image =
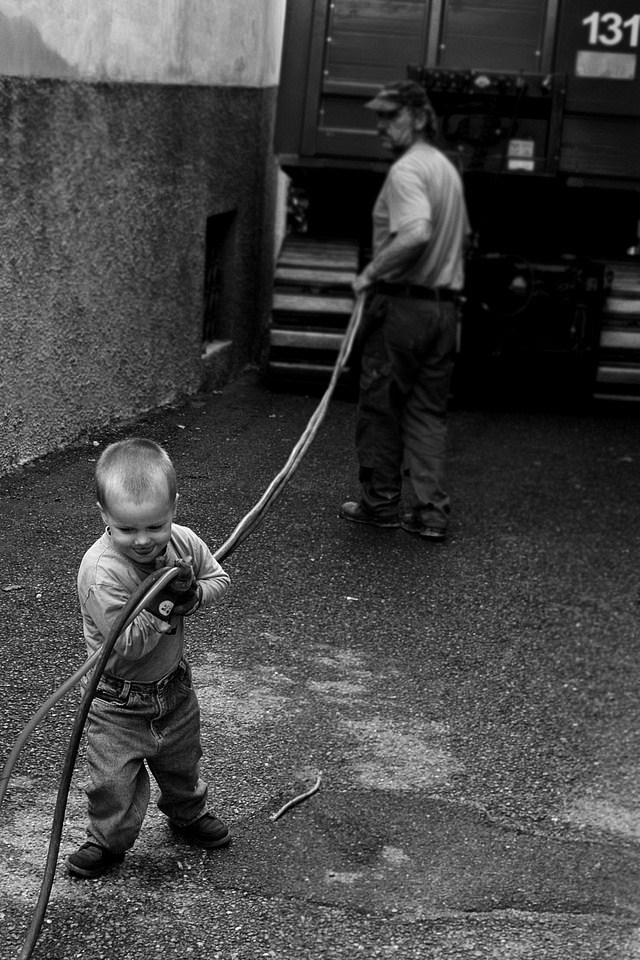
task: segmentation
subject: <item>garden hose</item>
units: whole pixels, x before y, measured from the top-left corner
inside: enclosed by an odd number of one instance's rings
[[[69,789],[84,726],[94,695],[109,657],[118,638],[126,628],[145,607],[149,600],[162,590],[179,572],[178,567],[164,567],[147,577],[125,604],[99,653],[95,667],[88,681],[79,707],[76,714],[59,784],[50,837],[48,854],[38,900],[33,915],[31,924],[17,960],[28,960],[31,956],[41,929],[49,899],[57,862]]]
[[[303,433],[292,451],[285,465],[276,476],[260,499],[238,525],[227,540],[213,555],[220,563],[235,550],[261,522],[267,510],[282,492],[303,458],[315,435],[326,412],[330,398],[353,345],[361,317],[363,302],[361,297],[357,303],[346,331],[330,382],[320,402]],[[23,729],[8,757],[0,775],[0,807],[4,798],[13,768],[31,733],[46,715],[79,681],[93,666],[101,653],[97,650],[81,667],[58,688],[37,711]]]
[[[177,567],[165,567],[151,574],[132,595],[123,608],[102,648],[95,653],[47,699],[23,729],[7,759],[0,777],[0,806],[3,801],[13,768],[31,733],[56,703],[88,673],[92,671],[75,718],[60,780],[51,831],[48,854],[39,896],[28,932],[17,960],[27,960],[31,957],[43,923],[54,878],[70,784],[84,727],[91,703],[111,652],[119,637],[152,598],[163,589],[179,572]],[[248,512],[214,556],[219,562],[231,554],[257,527],[268,510],[282,492],[301,462],[322,423],[335,387],[353,347],[363,312],[365,296],[361,294],[357,299],[342,341],[329,383],[317,407],[284,466],[272,481],[256,505]],[[315,792],[319,784],[310,793]]]
[[[4,798],[13,768],[21,752],[29,737],[35,728],[57,702],[65,696],[94,664],[100,655],[99,649],[46,700],[25,726],[9,754],[0,777],[0,807]]]
[[[312,415],[303,433],[297,442],[284,466],[271,482],[260,499],[241,521],[228,539],[214,555],[220,561],[230,554],[260,523],[268,509],[282,492],[302,460],[315,436],[326,413],[330,399],[353,346],[361,320],[365,298],[361,295],[357,300],[344,336],[334,367],[330,381],[316,409]]]

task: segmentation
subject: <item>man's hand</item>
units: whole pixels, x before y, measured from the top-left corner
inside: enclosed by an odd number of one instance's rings
[[[376,280],[391,278],[404,274],[413,267],[424,251],[431,235],[431,226],[429,221],[422,219],[417,219],[403,225],[400,231],[391,235],[390,242],[382,250],[377,252],[374,258],[352,282],[352,289],[357,296],[372,286]]]
[[[368,266],[357,276],[352,283],[352,288],[355,295],[358,296],[372,286],[373,282]]]

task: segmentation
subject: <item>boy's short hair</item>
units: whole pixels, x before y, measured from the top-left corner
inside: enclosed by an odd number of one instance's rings
[[[174,503],[177,492],[177,481],[175,469],[167,452],[157,442],[141,437],[133,437],[108,445],[101,455],[96,466],[96,490],[98,502],[105,508],[111,498],[122,497],[139,503],[148,495],[166,491],[168,502]]]

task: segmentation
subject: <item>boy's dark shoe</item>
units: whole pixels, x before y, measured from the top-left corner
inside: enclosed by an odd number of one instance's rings
[[[196,821],[185,827],[170,821],[172,829],[187,841],[199,847],[206,849],[213,849],[225,846],[230,842],[231,836],[227,826],[213,814],[208,812]]]
[[[66,857],[65,864],[70,874],[76,876],[88,879],[94,879],[98,877],[115,864],[120,863],[124,860],[124,853],[114,853],[92,841],[88,841],[80,846],[76,852]]]
[[[367,510],[362,504],[351,501],[346,501],[342,506],[339,513],[340,517],[346,520],[363,524],[385,528],[398,528],[400,524],[397,514],[383,515]]]
[[[415,514],[409,513],[403,516],[400,522],[402,529],[407,532],[433,542],[442,542],[446,537],[446,529],[424,524]]]

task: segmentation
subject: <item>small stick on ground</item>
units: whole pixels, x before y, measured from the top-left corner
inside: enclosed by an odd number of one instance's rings
[[[310,797],[319,790],[321,782],[321,775],[318,775],[316,782],[311,789],[297,796],[288,802],[279,810],[275,814],[271,815],[270,820],[275,821],[281,817],[286,811]]]

